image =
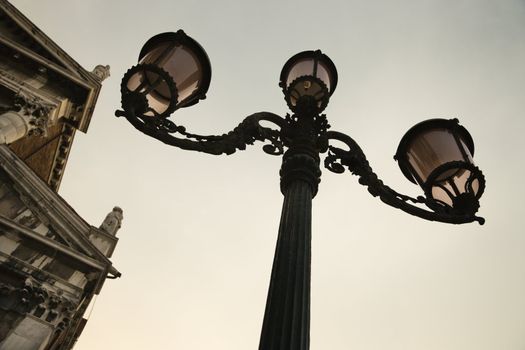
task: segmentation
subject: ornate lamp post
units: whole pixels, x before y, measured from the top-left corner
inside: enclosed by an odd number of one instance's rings
[[[217,155],[234,153],[257,141],[268,142],[262,147],[267,154],[284,155],[280,172],[284,201],[259,348],[263,350],[305,350],[309,348],[311,250],[311,202],[317,192],[320,179],[320,156],[324,155],[324,166],[332,172],[342,173],[348,170],[359,177],[359,183],[367,187],[369,192],[389,205],[424,219],[456,224],[478,221],[482,225],[484,218],[475,216],[485,184],[483,174],[472,162],[474,147],[470,133],[455,120],[435,119],[425,121],[411,128],[402,139],[395,156],[401,169],[410,181],[417,183],[423,188],[425,195],[414,198],[399,193],[384,184],[373,171],[360,147],[350,136],[331,130],[323,111],[337,85],[337,71],[332,61],[319,50],[301,52],[287,61],[281,73],[280,82],[287,103],[294,114],[283,117],[267,112],[256,113],[244,119],[234,130],[222,135],[205,136],[188,133],[185,128],[168,119],[169,115],[178,108],[190,106],[204,98],[210,83],[211,71],[209,60],[201,46],[182,31],[156,35],[146,43],[140,53],[139,62],[124,75],[121,86],[123,110],[115,112],[118,117],[123,116],[138,130],[165,143],[179,148]],[[347,145],[347,150],[330,145],[334,139]],[[276,128],[261,127],[260,121],[271,121]]]

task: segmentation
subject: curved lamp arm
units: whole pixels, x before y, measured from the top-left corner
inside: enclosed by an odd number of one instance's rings
[[[226,154],[232,154],[238,150],[245,150],[247,145],[251,145],[256,141],[269,141],[269,143],[263,146],[263,150],[267,153],[273,155],[278,155],[283,154],[284,148],[280,131],[259,125],[261,121],[268,121],[274,123],[280,128],[284,128],[286,123],[284,119],[277,115],[269,112],[261,112],[253,114],[247,117],[236,127],[231,131],[226,134],[220,135],[210,135],[206,136],[188,133],[184,126],[179,126],[165,118],[158,117],[138,116],[132,111],[119,111],[115,113],[117,117],[123,116],[138,130],[169,145],[177,147],[186,150],[202,152],[215,155]],[[179,134],[185,138],[180,138],[171,134]]]
[[[467,215],[463,216],[454,215],[444,212],[439,212],[429,211],[409,203],[409,202],[425,204],[430,200],[421,196],[414,198],[399,193],[383,183],[373,171],[365,155],[357,143],[350,137],[345,134],[334,131],[326,131],[327,142],[331,139],[340,141],[346,144],[350,150],[345,150],[332,146],[328,146],[328,155],[325,159],[325,167],[329,170],[335,173],[343,173],[346,167],[352,174],[359,176],[359,183],[367,187],[370,194],[375,197],[379,197],[386,204],[404,211],[408,213],[430,221],[436,221],[446,223],[459,224],[477,221],[480,225],[484,224],[484,218],[480,217]]]

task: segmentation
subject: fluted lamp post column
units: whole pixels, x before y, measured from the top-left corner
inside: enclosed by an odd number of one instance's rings
[[[321,174],[319,153],[326,148],[319,138],[320,133],[327,125],[319,122],[325,118],[318,115],[327,105],[329,97],[335,88],[337,80],[337,72],[331,60],[319,51],[305,51],[291,58],[283,67],[280,84],[285,94],[285,98],[290,108],[294,113],[295,122],[286,132],[289,139],[289,149],[284,153],[281,171],[281,189],[284,199],[277,243],[260,342],[259,349],[309,349],[310,309],[311,249],[311,220],[312,198],[316,195]]]
[[[400,143],[395,158],[406,177],[421,186],[426,196],[412,197],[399,193],[383,183],[373,171],[359,145],[348,135],[331,130],[323,112],[337,84],[337,71],[332,61],[319,50],[301,52],[288,60],[282,70],[279,84],[283,90],[286,102],[294,114],[283,117],[267,112],[259,112],[246,117],[234,130],[221,135],[199,135],[188,131],[168,118],[175,110],[196,104],[205,97],[211,78],[211,67],[207,54],[198,43],[179,30],[175,33],[163,33],[152,38],[144,46],[139,56],[139,62],[124,75],[121,86],[122,108],[115,113],[119,117],[124,117],[138,130],[171,146],[215,155],[235,153],[258,141],[266,142],[262,149],[269,154],[283,156],[280,174],[284,200],[260,341],[258,350],[309,350],[310,314],[311,242],[312,199],[316,195],[321,174],[320,165],[335,173],[343,173],[347,170],[359,177],[359,183],[367,188],[370,194],[386,204],[410,214],[427,220],[458,224],[476,221],[483,225],[484,219],[476,215],[485,184],[484,176],[473,163],[474,144],[470,135],[456,120],[436,119],[425,121],[410,129]],[[261,121],[274,123],[275,127],[262,127]],[[332,145],[334,140],[345,145],[345,149]]]

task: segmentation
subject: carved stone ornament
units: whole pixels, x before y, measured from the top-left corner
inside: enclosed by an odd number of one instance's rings
[[[49,122],[49,114],[53,108],[52,104],[47,103],[39,97],[30,95],[27,93],[20,91],[15,95],[14,102],[14,106],[17,111],[22,114],[29,117],[29,121],[30,129],[28,133],[30,135],[47,136],[47,130]]]
[[[108,65],[97,65],[93,70],[91,73],[101,82],[110,77],[110,66]]]
[[[0,305],[5,309],[14,311],[23,314],[30,314],[47,322],[56,324],[59,322],[69,322],[73,312],[75,303],[67,298],[55,294],[51,291],[43,287],[40,283],[27,279],[22,287],[15,287],[4,283],[0,283]]]
[[[102,224],[101,223],[100,229],[112,235],[116,235],[117,231],[120,229],[123,218],[123,212],[121,208],[117,206],[113,208],[113,209],[106,217]]]

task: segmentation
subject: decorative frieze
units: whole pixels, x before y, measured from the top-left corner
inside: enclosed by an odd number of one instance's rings
[[[23,286],[19,287],[15,287],[9,284],[0,283],[0,308],[7,310],[14,311],[22,315],[31,315],[51,324],[57,325],[61,322],[68,323],[75,309],[75,302],[62,296],[43,286],[34,280],[27,278]]]
[[[11,74],[5,69],[0,69],[0,84],[13,91],[18,91],[23,88],[26,87],[26,84],[18,78],[12,74]]]

